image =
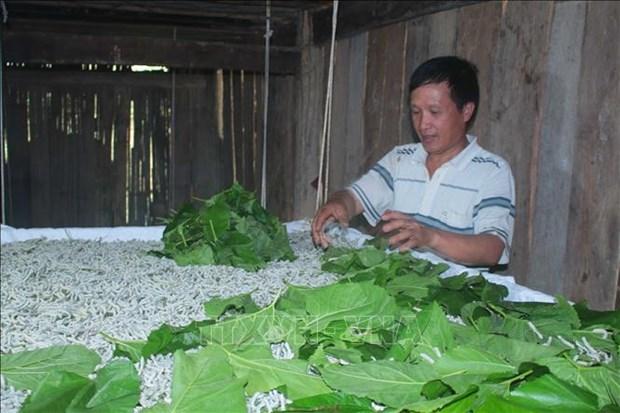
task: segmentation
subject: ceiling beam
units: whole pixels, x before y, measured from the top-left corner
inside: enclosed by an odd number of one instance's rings
[[[264,68],[264,46],[220,44],[198,41],[140,37],[83,35],[77,34],[53,34],[37,32],[26,32],[5,30],[3,34],[3,58],[5,62],[41,64],[73,65],[78,64],[159,65],[173,68],[202,69],[230,69],[262,72]],[[270,54],[270,72],[276,74],[289,74],[297,72],[300,62],[300,52],[296,50],[283,50],[271,49]]]
[[[67,34],[100,36],[137,37],[203,41],[204,42],[260,46],[264,45],[265,27],[261,24],[243,24],[235,19],[236,24],[230,21],[212,20],[200,26],[182,25],[142,24],[129,24],[115,21],[107,22],[86,22],[79,20],[55,20],[13,17],[9,19],[8,23],[4,26],[6,31],[26,33],[45,33],[50,35]],[[276,23],[271,26],[273,32],[270,42],[272,48],[292,48],[297,49],[297,21]]]
[[[367,30],[429,14],[478,3],[481,0],[433,1],[349,1],[339,1],[336,38],[341,38],[351,36]],[[312,16],[313,38],[315,44],[320,44],[330,39],[332,30],[332,7],[314,12]]]

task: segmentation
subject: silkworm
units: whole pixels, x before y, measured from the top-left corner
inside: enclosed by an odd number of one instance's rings
[[[104,364],[112,359],[113,346],[100,335],[101,331],[123,340],[145,340],[150,332],[162,324],[183,325],[195,320],[204,320],[203,302],[215,297],[226,297],[249,292],[260,307],[270,304],[287,284],[317,286],[333,283],[338,277],[320,270],[319,251],[314,248],[308,231],[290,234],[291,245],[298,258],[295,262],[275,262],[255,273],[228,266],[195,266],[179,267],[172,261],[147,255],[148,250],[161,249],[161,242],[130,241],[126,242],[106,242],[80,240],[58,241],[36,240],[3,244],[1,251],[1,273],[0,352],[11,352],[41,348],[59,344],[82,344],[99,353]],[[170,402],[170,386],[172,375],[172,355],[150,357],[138,370],[142,381],[139,411],[158,402]],[[3,385],[0,409],[3,413],[16,413],[27,395]],[[278,357],[291,358],[292,350],[282,344],[275,350]]]

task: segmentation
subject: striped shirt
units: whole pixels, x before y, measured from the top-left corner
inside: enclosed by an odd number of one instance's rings
[[[421,143],[396,146],[363,176],[348,188],[360,201],[364,209],[364,216],[371,225],[376,225],[384,211],[391,209],[407,214],[420,223],[430,227],[461,234],[479,234],[488,233],[495,234],[503,240],[505,247],[499,263],[504,264],[509,261],[515,214],[515,197],[514,180],[509,164],[502,158],[485,150],[478,145],[474,136],[468,135],[469,145],[455,157],[437,169],[430,179],[425,163],[427,154]]]

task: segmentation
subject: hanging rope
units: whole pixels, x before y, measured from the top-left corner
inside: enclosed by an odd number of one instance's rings
[[[340,0],[333,0],[332,30],[328,78],[325,109],[321,143],[319,174],[317,189],[316,206],[316,211],[324,203],[328,196],[329,182],[329,157],[331,141],[331,124],[332,102],[333,78],[335,40],[337,24],[338,4]]]
[[[4,27],[0,27],[0,186],[1,206],[1,223],[6,225],[6,209],[5,186],[5,178],[4,173],[5,167],[4,150],[5,146],[4,129],[4,115],[3,74],[4,64],[2,56],[3,31]],[[2,23],[5,24],[7,20],[8,14],[4,1],[0,2],[2,13]]]
[[[5,25],[8,19],[8,12],[4,0],[1,0],[0,2],[0,6],[2,10],[2,21]]]
[[[264,100],[263,107],[264,111],[263,122],[263,139],[261,175],[261,194],[260,199],[262,208],[266,208],[267,176],[266,177],[267,154],[267,132],[268,110],[269,78],[270,64],[270,39],[273,33],[271,29],[271,15],[270,0],[266,0],[266,15],[265,44],[265,58],[264,81]]]
[[[169,144],[169,158],[168,162],[169,174],[169,208],[176,208],[175,189],[176,185],[175,166],[175,155],[176,133],[176,68],[172,67],[171,70],[171,117],[170,122],[171,128],[171,134]],[[176,43],[177,33],[177,29],[174,25],[173,32],[173,39]]]

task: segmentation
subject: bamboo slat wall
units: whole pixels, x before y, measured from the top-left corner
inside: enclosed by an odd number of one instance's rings
[[[593,308],[612,308],[619,304],[620,251],[620,132],[620,2],[535,2],[488,2],[439,13],[392,25],[337,41],[330,161],[330,190],[336,190],[348,184],[371,166],[390,148],[413,139],[407,104],[408,78],[418,64],[431,57],[455,53],[475,62],[480,70],[481,102],[473,130],[483,147],[501,155],[511,163],[517,186],[517,217],[511,262],[508,272],[525,285],[550,293],[561,293],[574,300],[587,299]],[[297,141],[300,148],[296,154],[298,188],[295,203],[296,217],[313,216],[315,193],[307,189],[310,181],[317,176],[319,127],[307,127],[321,124],[326,75],[320,68],[326,66],[328,46],[304,50],[300,86],[300,128]]]
[[[209,72],[201,75],[177,74],[173,81],[171,73],[150,74],[125,72],[50,72],[7,70],[5,96],[5,132],[7,147],[6,187],[7,224],[18,227],[41,227],[143,225],[158,224],[170,211],[193,197],[206,198],[229,186],[234,180],[259,193],[262,162],[263,108],[263,75],[239,71]],[[295,117],[294,76],[271,76],[271,104],[277,113],[270,114],[268,135],[270,139],[269,159],[276,159],[285,148],[290,158],[294,148],[292,139]],[[291,183],[280,185],[281,177],[288,174],[289,163],[270,162],[267,169],[268,189],[269,209],[292,216]]]

